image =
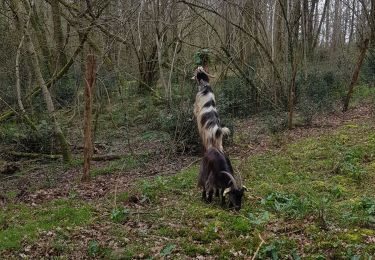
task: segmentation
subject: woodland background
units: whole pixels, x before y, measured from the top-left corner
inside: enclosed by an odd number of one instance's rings
[[[231,257],[235,256],[282,257],[288,256],[341,257],[369,256],[373,253],[375,201],[371,189],[374,183],[374,165],[373,108],[375,97],[375,0],[369,0],[185,0],[80,0],[1,0],[0,5],[0,173],[0,200],[5,209],[0,218],[0,256],[74,256],[79,248],[84,249],[78,257],[139,258],[179,254],[187,257],[212,256]],[[212,206],[201,205],[196,195],[188,192],[195,189],[196,163],[202,151],[192,111],[197,85],[191,78],[202,56],[207,55],[221,121],[232,130],[232,135],[226,139],[226,150],[253,189],[249,205],[245,206],[244,217],[238,217]],[[85,87],[94,77],[92,105],[92,141],[94,152],[91,168],[92,182],[81,183],[84,147]],[[203,229],[191,232],[186,228],[195,223],[189,217],[181,227],[174,222],[184,216],[184,210],[205,216],[199,224]],[[39,212],[56,210],[57,219],[47,221]],[[163,200],[170,201],[165,211],[158,211]],[[242,235],[248,244],[242,245],[234,236]],[[142,242],[147,237],[152,244],[143,249]],[[41,247],[36,246],[43,236],[49,237]],[[217,249],[220,239],[227,241],[227,245]],[[121,235],[113,233],[119,226],[125,230]],[[191,198],[194,202],[192,208],[184,208]],[[23,222],[9,216],[25,216]],[[22,233],[25,228],[30,231],[25,239]],[[333,246],[327,241],[342,241]],[[286,239],[276,243],[275,236]],[[311,186],[311,192],[304,190],[305,185]],[[66,224],[63,217],[73,216]],[[290,230],[279,230],[280,226],[287,226]],[[132,241],[120,240],[132,236]],[[319,150],[322,154],[308,154]],[[171,215],[171,208],[179,209]]]

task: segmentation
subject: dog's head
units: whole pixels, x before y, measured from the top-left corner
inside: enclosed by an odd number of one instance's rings
[[[207,72],[205,70],[202,66],[200,66],[195,70],[193,78],[192,79],[196,80],[200,85],[209,83],[210,76],[212,78],[214,77]]]

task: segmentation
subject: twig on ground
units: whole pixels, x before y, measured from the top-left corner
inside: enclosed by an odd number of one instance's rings
[[[191,167],[192,165],[201,160],[201,158],[198,158],[193,161],[188,165],[180,170],[181,171],[183,171]]]
[[[261,247],[265,242],[259,233],[259,237],[261,241],[259,245],[252,258],[250,259],[254,260],[256,257]]]

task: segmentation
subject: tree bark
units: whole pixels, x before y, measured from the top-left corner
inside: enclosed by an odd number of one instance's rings
[[[371,49],[375,48],[375,0],[371,0],[371,4],[370,19],[370,43]]]
[[[356,4],[355,6],[355,1],[353,1],[353,3],[351,13],[352,11],[351,16],[350,28],[349,37],[348,41],[349,45],[353,42],[353,38],[355,25],[355,14],[356,8],[355,10]]]
[[[49,48],[49,43],[47,39],[48,34],[45,29],[44,22],[40,17],[37,10],[35,4],[30,7],[29,7],[28,3],[24,0],[23,1],[24,7],[28,12],[30,8],[31,10],[32,14],[31,19],[31,23],[33,30],[34,28],[35,36],[38,42],[39,48],[41,51],[42,56],[42,60],[41,64],[38,64],[42,67],[38,68],[41,70],[43,76],[48,76],[49,78],[52,74],[52,61],[51,52]]]
[[[17,100],[18,104],[22,117],[31,128],[35,131],[37,130],[36,126],[35,125],[31,120],[26,113],[22,100],[21,88],[20,75],[20,71],[19,69],[20,65],[20,61],[21,51],[25,38],[25,31],[27,31],[29,27],[30,21],[31,12],[30,11],[24,30],[22,31],[22,35],[18,46],[16,54],[15,71],[16,77],[16,88]]]
[[[296,85],[295,85],[297,70],[298,66],[296,60],[292,65],[292,76],[289,91],[289,102],[288,107],[289,105],[288,122],[288,127],[289,129],[293,129],[293,119],[294,111],[295,95]]]
[[[38,83],[41,87],[43,95],[47,108],[48,113],[51,120],[54,126],[55,134],[59,142],[64,161],[66,162],[70,162],[72,157],[70,147],[67,141],[57,120],[55,113],[55,108],[53,103],[52,98],[46,83],[43,77],[37,54],[29,32],[27,32],[27,35],[29,43],[29,50],[31,55],[31,59],[35,72],[36,79]]]
[[[341,35],[341,23],[340,25],[341,19],[341,4],[340,0],[335,0],[334,14],[333,29],[332,34],[332,38],[331,45],[333,50],[336,50],[340,43]]]
[[[330,30],[330,5],[328,2],[327,7],[327,11],[326,11],[327,13],[325,19],[326,20],[325,23],[325,46],[327,47],[329,46]]]
[[[313,51],[316,47],[319,40],[319,37],[321,30],[323,22],[324,21],[328,11],[329,7],[330,0],[325,0],[325,2],[321,19],[320,20],[319,25],[317,29],[316,34],[313,41],[312,50]],[[327,31],[327,28],[326,29]]]
[[[84,93],[85,99],[84,122],[84,166],[83,170],[82,181],[88,181],[90,178],[90,164],[92,156],[92,140],[91,136],[92,128],[92,107],[93,99],[92,95],[95,82],[96,68],[96,62],[94,54],[89,54],[87,57],[85,79],[85,89]]]
[[[53,27],[55,46],[54,56],[55,56],[56,67],[57,67],[59,71],[67,62],[67,58],[64,51],[64,38],[62,29],[61,16],[60,5],[58,0],[51,0],[50,2],[52,13]]]
[[[21,112],[21,113],[25,113],[24,105],[23,104],[21,94],[21,86],[20,79],[19,62],[21,54],[21,50],[24,42],[25,37],[25,33],[23,31],[22,33],[19,45],[18,46],[16,54],[15,68],[16,78],[16,88],[17,100],[19,108]],[[25,31],[28,30],[30,19],[31,11],[30,13],[24,29]]]
[[[343,112],[346,112],[348,109],[349,104],[352,94],[353,94],[354,86],[356,83],[358,79],[359,73],[362,66],[363,61],[365,57],[366,52],[368,48],[369,43],[369,39],[365,39],[362,48],[361,46],[360,54],[357,61],[355,69],[353,74],[352,79],[350,83],[348,88],[348,92],[344,100],[343,108]]]

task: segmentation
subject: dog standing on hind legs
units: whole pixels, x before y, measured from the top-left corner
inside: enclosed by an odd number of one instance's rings
[[[198,130],[200,136],[202,140],[205,151],[213,147],[217,149],[222,152],[224,151],[222,143],[224,135],[229,135],[230,131],[227,127],[221,127],[220,120],[217,111],[215,97],[212,88],[209,83],[209,74],[204,71],[203,67],[198,67],[195,73],[195,78],[199,84],[199,90],[196,96],[194,107],[194,114],[196,118],[197,122]]]
[[[199,84],[199,88],[194,105],[194,114],[197,120],[198,130],[205,149],[205,153],[200,165],[198,182],[198,186],[202,188],[202,198],[206,203],[211,203],[214,192],[216,192],[216,196],[221,198],[221,205],[225,206],[225,197],[228,197],[229,208],[240,211],[243,194],[247,189],[242,184],[242,180],[239,182],[235,180],[231,163],[229,159],[225,154],[223,149],[222,140],[224,135],[231,133],[227,127],[221,127],[220,120],[216,108],[216,103],[214,94],[209,82],[209,74],[204,71],[203,67],[198,67],[195,73],[195,78]]]

